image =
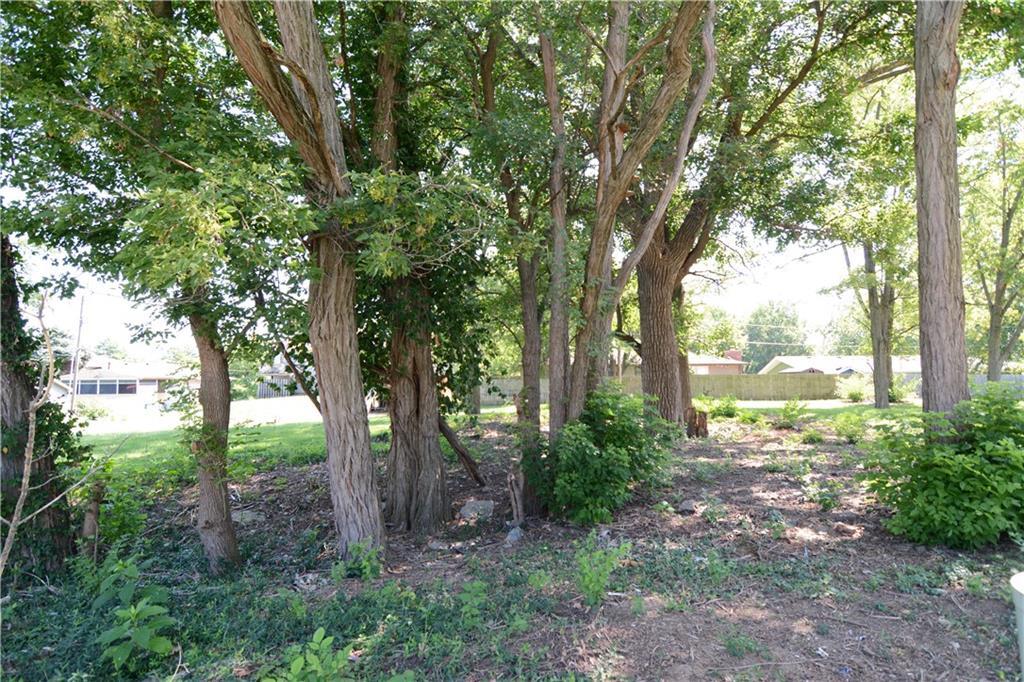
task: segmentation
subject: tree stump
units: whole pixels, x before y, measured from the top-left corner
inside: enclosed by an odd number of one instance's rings
[[[704,438],[708,437],[707,418],[708,414],[693,407],[688,407],[685,412],[686,428],[686,433],[688,438]]]

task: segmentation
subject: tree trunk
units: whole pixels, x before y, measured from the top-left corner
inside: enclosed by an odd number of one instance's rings
[[[876,408],[884,409],[890,406],[890,391],[892,384],[892,360],[891,353],[895,292],[891,284],[887,282],[880,285],[879,276],[875,262],[873,246],[870,242],[864,242],[863,247],[865,262],[864,270],[867,276],[868,310],[871,344],[872,343],[874,404]]]
[[[539,263],[539,255],[535,252],[529,257],[517,256],[517,265],[520,287],[522,320],[524,333],[524,339],[521,360],[523,386],[520,397],[520,435],[523,441],[524,450],[535,450],[539,444],[540,426],[540,373],[542,341],[537,293],[537,271]]]
[[[383,543],[383,527],[371,450],[359,358],[356,321],[354,313],[355,275],[336,223],[327,222],[323,235],[312,241],[311,250],[322,275],[310,282],[309,332],[320,395],[327,450],[327,462],[335,524],[341,556],[348,556],[349,543],[367,541],[374,547]],[[299,67],[306,79],[300,82],[298,73],[289,81],[260,33],[247,2],[213,1],[213,9],[227,41],[264,103],[297,149],[313,176],[309,192],[311,202],[322,207],[330,206],[334,200],[351,194],[334,88],[316,22],[311,1],[275,2],[274,8],[286,57]]]
[[[359,357],[356,322],[354,313],[355,273],[335,239],[323,238],[317,241],[316,249],[321,276],[310,284],[310,341],[317,375],[327,447],[327,463],[335,525],[341,556],[347,556],[350,543],[369,541],[371,546],[382,545],[384,535],[372,454]]]
[[[893,379],[892,372],[892,357],[891,353],[892,343],[893,310],[891,305],[886,305],[881,302],[877,293],[869,287],[869,302],[870,330],[872,347],[873,371],[874,407],[884,409],[890,406],[890,391]]]
[[[2,345],[2,359],[0,363],[0,424],[5,440],[3,451],[0,455],[0,500],[9,501],[18,499],[25,462],[25,454],[28,437],[26,419],[36,391],[31,372],[33,346],[26,333],[26,325],[20,311],[21,292],[16,275],[18,256],[8,236],[4,233],[0,250],[0,341]],[[21,534],[28,530],[34,536],[31,542],[22,544],[29,562],[42,566],[48,574],[56,573],[73,550],[73,538],[66,498],[36,516],[27,527],[20,528]],[[32,507],[29,512],[50,502],[61,493],[56,463],[38,436],[31,467],[32,486],[37,486],[27,501]]]
[[[392,440],[387,459],[387,491],[384,517],[395,529],[429,535],[451,517],[446,480],[446,469],[440,446],[439,411],[429,337],[414,320],[396,324],[392,332],[389,373],[389,392],[388,409],[391,422]]]
[[[549,180],[551,222],[549,231],[550,265],[549,378],[549,440],[553,445],[566,421],[568,365],[569,361],[569,304],[567,278],[566,198],[563,175],[566,152],[566,133],[563,113],[561,109],[554,48],[549,36],[542,32],[540,38],[546,96],[555,142]]]
[[[197,517],[197,527],[211,571],[217,574],[241,562],[235,531],[232,520],[227,483],[226,461],[231,398],[227,356],[217,337],[214,324],[195,314],[190,317],[190,325],[200,361],[200,377],[199,400],[202,410],[202,430],[192,444],[192,450],[197,462],[199,489]]]
[[[0,277],[2,281],[2,309],[0,313],[0,324],[2,328],[2,359],[0,363],[0,421],[4,434],[17,434],[16,438],[7,443],[2,454],[0,470],[4,497],[16,497],[24,461],[20,453],[24,451],[26,439],[22,429],[34,392],[33,382],[28,372],[28,356],[31,350],[24,340],[25,322],[20,313],[20,291],[15,273],[17,255],[7,235],[2,235],[2,261],[0,265]]]
[[[537,272],[539,264],[539,254],[535,251],[528,260],[525,256],[517,256],[517,268],[519,273],[524,341],[521,358],[523,386],[520,396],[518,414],[520,436],[522,440],[522,458],[526,460],[540,456],[540,374],[542,341],[537,291]],[[542,507],[532,486],[525,480],[523,487],[522,511],[527,515],[541,514]]]
[[[643,392],[656,397],[658,410],[662,418],[677,424],[683,424],[685,406],[682,393],[681,369],[686,360],[681,355],[674,323],[673,308],[674,273],[667,267],[658,263],[654,253],[648,252],[639,262],[637,273],[642,359],[641,364],[641,375]]]
[[[1002,313],[996,306],[989,306],[989,319],[987,335],[987,381],[997,381],[1001,380],[1002,360],[1001,338],[1003,321]]]
[[[969,397],[964,320],[964,298],[961,267],[961,238],[959,222],[959,190],[957,162],[955,99],[959,68],[956,45],[963,1],[917,2],[915,29],[916,116],[915,129],[915,151],[917,190],[917,216],[919,259],[920,334],[923,408],[927,411],[950,413],[957,403]]]

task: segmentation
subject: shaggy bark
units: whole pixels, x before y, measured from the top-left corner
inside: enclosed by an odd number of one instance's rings
[[[3,356],[0,360],[0,426],[7,441],[0,457],[0,497],[6,500],[17,499],[25,470],[25,455],[29,438],[26,420],[37,391],[31,373],[30,348],[24,340],[25,321],[20,310],[20,290],[16,275],[17,254],[7,234],[3,234],[0,249],[0,324],[2,328]],[[42,545],[24,548],[29,562],[41,565],[49,574],[58,571],[73,550],[73,534],[66,502],[62,501],[37,514],[30,521]],[[30,478],[33,485],[39,486],[33,497],[41,508],[60,494],[55,461],[46,447],[35,451],[30,464]]]
[[[211,571],[216,574],[241,563],[235,531],[232,520],[227,484],[226,460],[230,419],[231,388],[227,356],[217,337],[214,324],[198,315],[191,315],[190,326],[199,356],[200,370],[199,402],[202,409],[202,429],[191,445],[197,463],[199,490],[197,516],[197,527]]]
[[[656,263],[657,255],[649,252],[641,261],[637,274],[641,340],[643,352],[641,363],[641,376],[643,392],[657,397],[657,407],[662,418],[677,424],[683,424],[686,405],[683,400],[681,376],[682,360],[676,333],[673,311],[672,281],[676,278],[676,269]]]
[[[566,212],[567,200],[564,181],[564,166],[566,154],[566,130],[559,96],[556,59],[552,42],[548,34],[540,33],[540,42],[544,76],[545,94],[555,141],[549,181],[551,221],[549,230],[550,266],[549,375],[549,440],[553,445],[566,421],[567,377],[569,366],[569,301],[567,285],[567,249]]]
[[[605,72],[597,131],[597,159],[596,217],[592,230],[585,269],[581,314],[583,325],[577,336],[569,387],[567,419],[576,419],[582,411],[586,396],[601,380],[605,369],[612,314],[629,278],[664,221],[670,200],[682,176],[683,165],[697,116],[709,91],[715,68],[715,54],[713,42],[714,4],[708,4],[702,39],[707,67],[692,101],[688,104],[686,116],[677,141],[672,172],[663,185],[654,211],[634,238],[634,245],[614,278],[610,277],[611,243],[618,210],[625,199],[639,166],[646,158],[670,111],[689,81],[692,68],[688,47],[706,3],[693,2],[680,4],[667,41],[663,76],[630,143],[625,145],[626,126],[622,122],[623,107],[629,88],[626,82],[630,65],[635,65],[647,44],[627,63],[629,7],[626,2],[611,2],[608,35],[604,46]]]
[[[375,546],[383,543],[383,525],[374,473],[358,348],[357,329],[354,312],[355,272],[347,257],[346,241],[334,221],[328,221],[322,234],[311,241],[311,252],[322,275],[310,283],[310,335],[326,437],[328,468],[335,525],[341,556],[347,556],[350,543],[368,541]],[[276,2],[274,5],[285,51],[280,55],[260,34],[247,3],[215,0],[213,8],[229,45],[262,98],[313,174],[310,198],[320,206],[329,206],[336,198],[351,194],[333,86],[310,1]],[[291,82],[279,65],[286,64],[292,76]]]
[[[957,403],[969,397],[964,321],[964,297],[962,280],[955,108],[959,66],[956,45],[963,5],[961,1],[918,2],[915,26],[915,66],[916,86],[915,150],[917,193],[918,260],[923,408],[927,411],[950,413]]]
[[[392,331],[390,356],[388,409],[392,427],[392,439],[386,463],[387,481],[385,517],[394,528],[422,534],[431,533],[451,517],[446,482],[446,469],[440,446],[439,416],[435,374],[433,369],[430,342],[422,325],[415,319],[407,319],[396,324]],[[413,296],[422,306],[425,302],[422,292],[414,294],[408,286],[399,289]]]
[[[889,395],[893,380],[892,361],[892,339],[896,293],[890,281],[879,282],[872,244],[864,244],[865,272],[868,276],[867,303],[872,348],[874,404],[876,408],[884,409],[889,407],[890,401]]]

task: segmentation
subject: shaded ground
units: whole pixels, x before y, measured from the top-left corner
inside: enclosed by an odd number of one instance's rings
[[[244,574],[223,582],[204,577],[193,522],[195,490],[159,499],[150,510],[145,532],[161,570],[155,578],[175,592],[184,654],[177,671],[189,670],[194,679],[258,678],[281,659],[285,644],[304,641],[318,625],[353,645],[353,675],[371,680],[411,669],[419,679],[561,678],[663,680],[1013,680],[1017,665],[1007,578],[1024,565],[1019,549],[1010,543],[979,553],[920,547],[895,538],[882,529],[883,513],[869,505],[854,479],[860,455],[856,447],[840,443],[823,420],[813,425],[825,442],[800,433],[729,420],[712,423],[710,439],[682,444],[664,486],[639,493],[613,524],[598,528],[601,543],[631,543],[629,556],[613,575],[604,604],[588,610],[576,585],[576,545],[589,529],[552,522],[532,523],[517,543],[505,545],[509,507],[504,482],[515,440],[507,421],[461,429],[466,442],[479,454],[490,485],[481,490],[453,463],[449,472],[455,511],[469,498],[495,500],[495,516],[484,522],[457,520],[433,539],[394,535],[389,540],[383,576],[367,580],[341,577],[330,549],[330,502],[323,465],[280,468],[230,485],[247,563]],[[32,679],[60,677],[69,665],[27,648],[50,635],[42,624],[36,640],[17,640],[5,647],[5,669]]]

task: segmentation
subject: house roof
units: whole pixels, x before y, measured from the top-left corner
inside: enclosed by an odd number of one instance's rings
[[[699,365],[735,365],[744,366],[748,363],[730,358],[707,355],[701,355],[692,353],[688,353],[688,362],[690,366]]]
[[[766,366],[760,370],[758,374],[785,373],[798,373],[816,371],[826,374],[842,374],[850,372],[865,374],[872,374],[874,362],[871,356],[858,355],[838,356],[818,355],[816,356],[775,356]],[[893,373],[908,374],[921,373],[920,356],[892,356]]]
[[[146,363],[130,362],[100,356],[89,359],[78,371],[78,379],[147,379],[166,380],[187,378],[192,372],[170,363]],[[70,373],[62,375],[62,379],[69,381],[72,375]]]

